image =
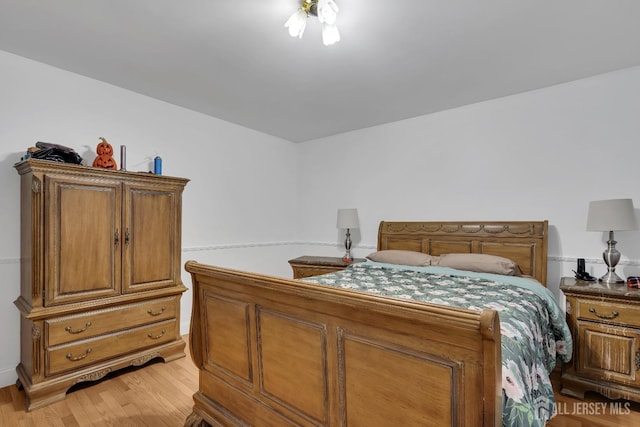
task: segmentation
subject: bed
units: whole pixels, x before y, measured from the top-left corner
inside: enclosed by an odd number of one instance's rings
[[[193,300],[190,341],[192,359],[199,370],[199,389],[194,395],[194,409],[184,425],[261,426],[463,426],[541,425],[553,415],[553,403],[538,411],[510,406],[503,420],[503,405],[510,390],[504,388],[500,307],[470,309],[363,291],[322,281],[335,282],[332,275],[300,281],[221,268],[188,261],[185,267],[192,277]],[[546,283],[547,221],[488,222],[382,222],[378,231],[378,251],[410,251],[439,256],[446,254],[481,254],[511,259],[517,265],[521,275]],[[556,330],[548,340],[564,344],[565,355],[570,355],[570,336],[562,315],[555,311]],[[354,265],[343,273],[352,278],[364,265]],[[547,377],[554,363],[548,363],[542,375]],[[373,268],[393,267],[374,264]]]

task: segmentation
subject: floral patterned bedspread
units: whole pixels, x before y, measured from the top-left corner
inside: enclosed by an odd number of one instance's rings
[[[488,308],[498,311],[500,320],[502,341],[503,426],[543,426],[555,413],[555,400],[549,375],[555,366],[557,358],[565,362],[570,360],[572,352],[571,335],[564,316],[550,291],[537,282],[526,278],[471,272],[439,267],[409,267],[369,262],[352,265],[343,271],[302,279],[310,282],[375,293],[397,298],[415,300],[476,310]]]

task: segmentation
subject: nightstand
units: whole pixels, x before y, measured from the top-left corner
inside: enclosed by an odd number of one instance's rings
[[[293,278],[296,279],[330,273],[342,270],[354,263],[367,261],[366,259],[360,258],[353,259],[350,263],[344,262],[342,258],[338,257],[305,256],[304,256],[302,256],[288,261],[293,270]]]
[[[625,284],[615,284],[609,285],[598,282],[585,282],[570,278],[563,278],[560,287],[566,297],[567,320],[573,336],[573,357],[571,362],[563,367],[561,378],[561,393],[583,399],[586,391],[595,391],[611,399],[624,399],[640,402],[640,289],[630,288]]]

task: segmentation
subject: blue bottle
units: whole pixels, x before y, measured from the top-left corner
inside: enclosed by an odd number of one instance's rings
[[[154,174],[162,175],[162,159],[158,156],[157,155],[154,159]]]

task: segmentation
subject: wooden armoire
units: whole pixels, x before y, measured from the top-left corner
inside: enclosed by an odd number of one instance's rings
[[[15,303],[21,314],[20,363],[17,367],[18,383],[25,390],[27,411],[64,398],[69,388],[78,383],[97,380],[118,369],[142,365],[155,358],[161,358],[166,362],[185,356],[185,344],[180,335],[180,297],[186,289],[181,280],[181,217],[182,191],[189,180],[146,173],[109,170],[29,158],[15,165],[20,176],[21,194],[21,276],[20,295]]]

